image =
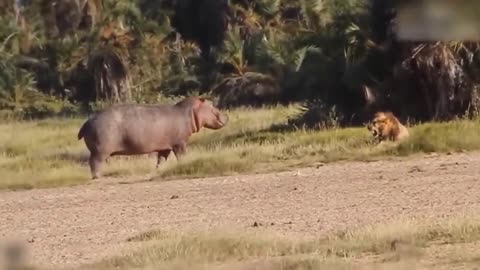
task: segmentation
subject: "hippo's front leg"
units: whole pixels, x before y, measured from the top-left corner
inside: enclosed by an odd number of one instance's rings
[[[173,146],[173,149],[172,149],[178,161],[186,154],[186,143],[181,143],[183,144],[178,144]]]

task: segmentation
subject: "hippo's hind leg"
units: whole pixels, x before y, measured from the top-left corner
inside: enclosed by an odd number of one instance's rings
[[[158,151],[157,161],[156,168],[159,168],[159,166],[161,163],[163,159],[167,160],[169,155],[171,151],[171,149],[166,149],[168,150],[164,150]]]
[[[100,176],[100,169],[103,161],[104,162],[108,156],[97,153],[91,153],[89,161],[90,168],[92,176],[92,179],[98,179]]]
[[[173,149],[172,149],[177,159],[178,160],[182,159],[182,158],[186,153],[186,144],[184,143],[180,144],[178,144],[173,146]]]

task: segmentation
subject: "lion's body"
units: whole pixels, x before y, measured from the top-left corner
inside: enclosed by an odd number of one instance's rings
[[[394,141],[399,141],[404,139],[409,136],[409,132],[406,126],[401,123],[393,113],[389,112],[377,112],[374,117],[371,123],[367,126],[368,130],[372,132],[373,136],[378,139],[382,142],[387,140]]]

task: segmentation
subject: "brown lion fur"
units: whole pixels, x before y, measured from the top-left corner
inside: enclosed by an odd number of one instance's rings
[[[381,142],[386,140],[397,141],[401,140],[409,136],[409,132],[406,126],[401,123],[394,114],[388,111],[385,112],[382,111],[375,113],[373,120],[367,126],[368,130],[373,134],[373,136]]]

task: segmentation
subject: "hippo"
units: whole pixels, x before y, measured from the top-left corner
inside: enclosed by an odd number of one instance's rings
[[[175,104],[160,104],[150,105],[130,104],[116,105],[93,114],[81,127],[78,133],[78,140],[83,139],[90,153],[89,163],[92,179],[100,178],[100,166],[108,157],[118,155],[137,155],[153,153],[157,152],[157,160],[156,167],[158,168],[162,160],[167,158],[172,151],[179,161],[186,153],[187,142],[192,134],[199,132],[202,127],[214,130],[218,130],[226,125],[229,119],[228,115],[219,111],[210,101],[204,98],[194,96],[185,98]]]

